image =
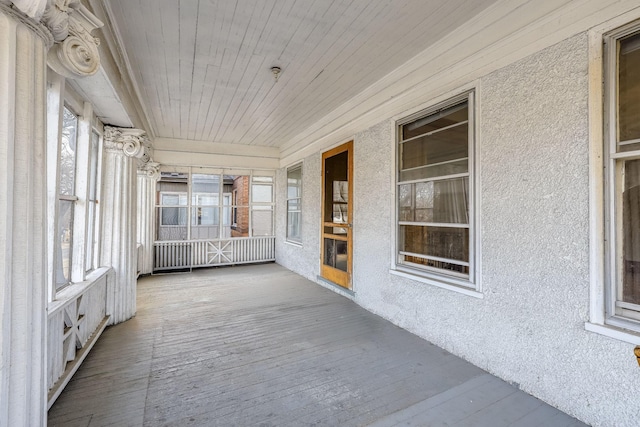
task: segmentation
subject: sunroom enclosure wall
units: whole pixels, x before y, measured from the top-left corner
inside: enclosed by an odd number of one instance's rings
[[[173,270],[189,270],[193,268],[275,261],[274,212],[274,169],[243,170],[215,168],[211,165],[186,168],[169,164],[163,167],[154,197],[156,201],[155,239],[153,247],[153,272]]]
[[[447,72],[434,73],[407,97],[415,100],[401,105],[374,125],[369,125],[373,113],[354,118],[350,123],[334,133],[343,139],[330,141],[331,137],[303,141],[300,147],[316,146],[315,153],[303,148],[284,157],[277,178],[276,262],[326,287],[318,278],[320,261],[320,225],[321,153],[348,140],[354,139],[354,232],[353,299],[360,305],[507,380],[518,384],[522,389],[593,425],[638,425],[637,392],[638,368],[631,342],[640,343],[640,335],[625,342],[587,331],[594,284],[602,283],[593,274],[590,240],[598,232],[591,217],[594,167],[591,115],[590,59],[593,52],[593,34],[586,25],[582,31],[505,66],[491,68],[478,59],[478,65],[468,59]],[[476,93],[477,231],[477,290],[458,289],[395,270],[397,223],[396,209],[397,123],[409,116],[472,90]],[[287,168],[304,161],[301,248],[286,241],[286,184]],[[620,25],[640,17],[639,8],[607,25]],[[488,68],[487,72],[471,79],[462,70]],[[591,24],[603,23],[604,15]]]

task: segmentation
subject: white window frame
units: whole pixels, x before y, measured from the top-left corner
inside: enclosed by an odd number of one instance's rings
[[[590,202],[589,206],[590,226],[590,280],[589,321],[584,324],[586,330],[636,345],[640,344],[640,324],[636,321],[615,314],[616,272],[610,266],[615,264],[615,243],[608,240],[611,233],[615,235],[616,224],[608,221],[615,213],[615,201],[611,200],[614,172],[611,166],[621,158],[640,158],[640,153],[626,153],[620,156],[614,154],[610,148],[616,145],[617,126],[609,126],[617,123],[615,107],[617,103],[615,96],[617,77],[617,55],[609,49],[605,49],[605,44],[610,45],[625,36],[640,31],[640,14],[638,11],[621,15],[589,31],[589,94]],[[611,78],[611,70],[615,70],[615,78]]]
[[[55,232],[54,252],[55,262],[53,271],[54,275],[53,282],[55,292],[59,291],[73,282],[75,274],[74,261],[80,248],[82,236],[76,234],[78,230],[77,219],[77,208],[79,197],[77,196],[78,184],[79,161],[81,156],[79,152],[80,144],[80,137],[81,115],[65,102],[61,110],[61,123],[64,123],[64,111],[67,111],[75,117],[75,127],[74,142],[75,148],[73,154],[73,183],[72,194],[63,194],[60,187],[62,170],[61,163],[63,146],[62,142],[63,138],[63,124],[60,128],[60,133],[57,152],[58,172],[56,187],[57,201],[56,214],[58,215],[57,222],[58,227],[60,224],[60,202],[70,202],[70,207],[69,214],[71,218],[71,227],[69,240],[69,264],[68,279],[66,283],[59,283],[57,280],[58,272],[57,268],[59,262],[63,262],[65,258],[57,259],[61,252],[58,248],[62,243],[62,237],[59,232],[60,231],[57,226]]]
[[[237,189],[233,189],[231,195],[232,193],[231,204],[231,227],[237,227],[237,215],[238,205],[237,201],[238,195],[238,191]]]
[[[87,169],[87,214],[85,248],[85,273],[89,273],[97,268],[98,262],[98,247],[100,216],[100,209],[99,204],[101,180],[100,177],[102,153],[102,144],[103,140],[101,132],[92,125],[89,136],[89,155]],[[95,170],[93,170],[92,165],[93,160],[92,141],[94,134],[97,138],[97,150],[95,153]],[[93,184],[94,195],[91,194]]]
[[[100,194],[102,162],[102,125],[94,115],[92,105],[82,100],[73,92],[66,88],[62,79],[54,79],[49,84],[47,98],[49,123],[47,132],[48,138],[48,154],[49,195],[55,195],[55,204],[48,203],[52,214],[49,220],[49,235],[52,242],[49,262],[50,267],[49,300],[54,302],[69,285],[85,283],[97,267],[99,258],[100,212],[98,201]],[[62,134],[63,115],[65,108],[77,118],[73,194],[61,194],[60,189]],[[59,209],[59,201],[71,202],[72,227],[70,267],[70,274],[67,282],[57,283],[57,267],[60,255],[57,248],[59,244],[58,228],[60,220]],[[97,150],[94,157],[95,162],[92,168],[92,139],[97,135]],[[91,194],[91,183],[95,184],[95,192]]]
[[[255,213],[260,211],[264,212],[269,211],[271,212],[271,234],[267,235],[255,236],[258,237],[271,237],[275,235],[275,193],[274,189],[275,185],[275,180],[273,176],[267,175],[262,175],[259,173],[254,173],[252,172],[250,176],[249,197],[249,236],[254,238],[254,219]],[[264,186],[270,188],[270,202],[261,201],[261,202],[254,201],[254,186]]]
[[[287,242],[301,246],[302,244],[302,204],[303,192],[302,183],[304,174],[303,167],[303,163],[301,162],[287,168],[286,173],[286,197],[285,216],[286,214],[285,223],[285,237]],[[294,238],[289,235],[289,202],[297,199],[299,208],[298,213],[299,213],[298,228],[298,232],[299,238]],[[300,190],[298,197],[290,198],[289,195],[289,173],[296,170],[300,171]]]
[[[232,193],[228,192],[223,192],[222,202],[221,207],[222,212],[220,221],[221,227],[224,231],[224,227],[232,227],[232,213],[233,215],[232,207]]]
[[[212,197],[212,193],[197,193],[193,192],[192,195],[192,203],[194,199],[196,201],[192,206],[192,210],[195,214],[192,214],[192,218],[201,218],[197,213],[197,209],[211,209],[215,210],[220,211],[220,204],[204,204],[200,201],[206,197]],[[195,227],[203,226],[210,227],[215,225],[209,224],[200,224],[194,223],[193,219],[191,226]],[[219,200],[219,194],[216,193],[214,198]],[[215,220],[215,213],[214,218]],[[220,221],[220,219],[217,220]]]
[[[393,184],[394,210],[392,259],[390,273],[399,276],[478,298],[483,298],[479,273],[480,267],[479,253],[480,244],[478,235],[479,225],[479,197],[478,192],[479,184],[479,168],[477,155],[478,149],[478,133],[477,126],[478,106],[477,99],[478,89],[475,85],[450,96],[446,96],[435,102],[430,106],[406,117],[398,119],[395,123],[396,139],[393,150],[393,155],[396,160],[395,165],[395,171],[396,177]],[[469,276],[452,272],[418,267],[399,262],[400,217],[399,212],[399,176],[400,168],[399,147],[401,140],[401,133],[402,126],[440,111],[466,101],[469,113],[468,126],[468,144],[469,210]]]
[[[606,324],[640,333],[640,308],[636,311],[630,304],[619,301],[618,296],[621,281],[619,267],[619,259],[621,255],[622,220],[620,208],[619,192],[622,185],[619,175],[619,169],[624,161],[640,159],[640,151],[619,152],[617,148],[619,141],[617,129],[618,115],[617,83],[618,79],[618,43],[622,38],[634,34],[640,34],[640,23],[635,23],[609,33],[603,36],[605,68],[605,136],[604,140],[605,198],[606,209],[605,214],[605,237],[607,242],[605,263],[606,273],[605,279],[606,283],[605,306]]]

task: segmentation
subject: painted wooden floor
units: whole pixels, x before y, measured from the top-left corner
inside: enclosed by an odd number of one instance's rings
[[[187,274],[157,276],[139,279],[137,316],[128,322],[107,329],[49,413],[49,426],[366,426],[577,426],[583,424],[472,365],[370,313],[355,304],[275,264],[202,270]]]

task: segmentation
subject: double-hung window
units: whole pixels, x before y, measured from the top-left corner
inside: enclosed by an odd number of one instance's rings
[[[301,208],[302,194],[302,164],[299,164],[287,169],[287,217],[286,238],[288,242],[301,243],[301,218],[302,212]]]
[[[70,105],[64,105],[61,109],[61,120],[52,114],[50,125],[56,128],[57,138],[50,141],[50,145],[57,154],[56,167],[57,181],[49,183],[50,191],[57,195],[56,206],[49,206],[56,216],[50,218],[55,229],[53,237],[54,245],[51,257],[53,264],[53,292],[59,290],[67,284],[81,282],[85,280],[87,274],[96,268],[98,238],[97,233],[99,214],[98,204],[99,190],[100,148],[100,135],[93,125],[91,108],[87,103],[83,107],[76,102],[76,111],[81,110],[83,114],[76,114]],[[52,98],[61,94],[51,93]]]
[[[605,37],[605,75],[606,79],[605,94],[605,183],[606,210],[605,215],[606,254],[606,322],[611,325],[633,330],[640,331],[640,24],[623,28],[612,33]]]
[[[58,192],[58,218],[55,249],[57,253],[56,259],[55,278],[56,289],[72,282],[71,278],[73,258],[73,244],[74,212],[75,204],[78,199],[75,192],[78,122],[78,116],[65,106],[63,110],[61,140],[58,159],[59,163]]]
[[[470,92],[399,122],[397,154],[397,212],[396,269],[449,284],[475,288],[474,273],[474,150],[474,93]]]
[[[98,211],[97,201],[98,193],[98,175],[100,151],[100,135],[94,130],[92,130],[90,139],[89,176],[89,189],[87,205],[88,210],[86,247],[85,268],[87,272],[95,269],[95,254],[97,251],[97,244],[96,227]]]

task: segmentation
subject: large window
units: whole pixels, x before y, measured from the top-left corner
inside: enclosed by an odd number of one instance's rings
[[[606,75],[607,82],[606,91],[607,122],[605,156],[605,166],[607,210],[606,215],[608,252],[607,261],[607,323],[630,329],[640,331],[640,24],[617,31],[605,39],[605,52],[607,60]]]
[[[459,285],[472,286],[474,282],[473,155],[474,128],[473,123],[473,93],[469,93],[399,123],[398,134],[397,219],[397,243],[396,268],[422,276],[430,277]]]
[[[301,243],[301,218],[302,212],[301,208],[302,196],[302,164],[295,165],[287,170],[287,217],[286,240],[296,243]]]
[[[198,227],[218,227],[220,215],[219,208],[220,204],[219,202],[220,180],[219,175],[201,174],[193,174],[192,179],[193,183],[192,198],[192,225]]]
[[[239,174],[201,173],[198,168],[198,172],[162,172],[158,187],[158,206],[157,241],[178,240],[203,240],[236,237],[273,236],[273,177],[256,174]]]
[[[52,153],[57,153],[55,168],[57,179],[48,183],[51,193],[57,195],[56,206],[50,206],[51,210],[56,212],[56,216],[50,218],[51,224],[55,224],[54,241],[54,248],[52,256],[53,268],[53,291],[58,290],[70,283],[76,283],[85,280],[86,274],[96,268],[98,237],[97,233],[99,214],[98,204],[100,157],[100,135],[92,125],[92,114],[89,106],[83,112],[81,104],[74,107],[65,104],[61,109],[61,121],[51,113],[50,118],[51,134],[58,137],[49,141]],[[50,93],[51,97],[62,95]],[[82,115],[76,113],[80,109]]]

